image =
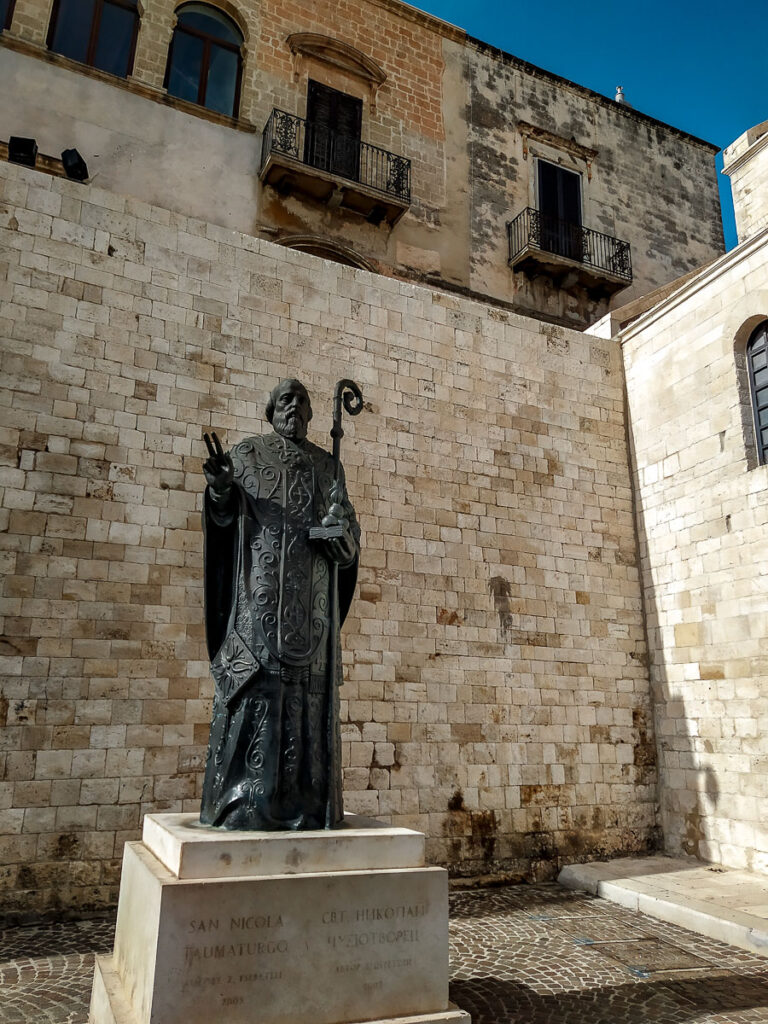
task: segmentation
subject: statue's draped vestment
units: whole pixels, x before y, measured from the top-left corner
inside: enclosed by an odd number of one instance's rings
[[[334,570],[323,541],[309,540],[309,532],[326,514],[334,479],[333,459],[327,452],[305,440],[296,442],[275,433],[245,440],[231,450],[235,479],[228,499],[220,504],[208,488],[204,510],[206,627],[215,694],[200,821],[233,829],[308,829],[334,827],[342,818],[338,691],[342,680],[338,630],[347,613],[355,583],[357,560],[338,568],[338,584],[333,583]],[[343,505],[358,552],[359,530],[344,489]]]

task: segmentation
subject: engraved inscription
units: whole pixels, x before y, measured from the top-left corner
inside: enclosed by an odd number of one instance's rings
[[[333,949],[354,948],[387,944],[413,943],[419,941],[419,929],[392,929],[384,932],[353,932],[342,934],[327,935],[327,940]]]
[[[212,976],[198,975],[187,978],[182,985],[182,992],[196,991],[200,992],[215,986],[238,984],[247,984],[257,982],[281,980],[283,972],[279,970],[269,970],[267,971],[257,971],[232,975],[216,975]],[[239,999],[242,997],[234,997]]]
[[[208,919],[194,920],[190,921],[188,931],[191,933],[204,933],[216,930],[219,928],[219,919],[214,919],[210,918]]]
[[[212,959],[225,959],[233,957],[256,956],[279,954],[284,954],[288,952],[288,945],[286,940],[228,943],[206,946],[185,946],[185,961],[188,966],[193,966],[200,961]]]
[[[406,983],[422,955],[415,952],[426,938],[425,925],[433,908],[429,901],[391,895],[395,898],[367,902],[365,895],[349,903],[336,898],[307,909],[307,918],[298,932],[292,915],[252,903],[227,907],[211,907],[212,912],[187,919],[178,952],[185,976],[183,988],[191,1002],[206,1001],[214,1016],[238,1018],[257,993],[270,1000],[296,978],[306,957],[326,962],[327,969],[343,988],[350,984],[363,1000],[370,999],[375,1005],[391,990]]]
[[[383,923],[390,927],[374,930],[331,931],[326,936],[327,943],[333,950],[356,949],[370,946],[407,944],[420,941],[418,927],[392,927],[396,924],[409,924],[427,915],[427,904],[423,903],[360,907],[356,908],[330,908],[324,911],[321,918],[323,924],[350,927],[357,925]],[[371,964],[360,962],[344,966],[343,973],[375,969]],[[338,974],[343,972],[337,967]]]
[[[229,930],[245,930],[280,927],[283,923],[282,915],[251,915],[229,918]],[[194,919],[189,922],[188,933],[204,933],[220,930],[220,919],[209,918],[207,919]]]
[[[424,902],[414,904],[408,904],[358,908],[354,910],[335,908],[324,911],[322,915],[322,923],[327,924],[350,923],[367,923],[379,921],[411,920],[423,917],[427,914],[427,906]]]
[[[273,929],[282,927],[283,919],[281,914],[268,914],[245,914],[224,919],[218,918],[194,919],[189,922],[188,934],[206,936],[213,932],[229,932],[229,938],[210,944],[187,944],[184,948],[184,960],[187,967],[193,967],[209,960],[226,960],[234,957],[269,956],[289,953],[287,940],[278,938],[240,941],[239,933],[265,929]],[[254,980],[269,980],[262,976],[272,972],[263,972],[258,975],[241,975],[241,978],[250,978]],[[210,985],[215,980],[206,979]]]
[[[421,903],[411,905],[359,908],[355,913],[355,921],[361,922],[401,920],[419,918],[426,915],[426,904]]]
[[[412,958],[402,958],[400,959],[394,959],[378,961],[359,962],[337,965],[335,969],[337,974],[355,973],[359,971],[374,971],[385,970],[389,971],[408,968],[412,966]]]
[[[233,930],[237,929],[244,930],[279,927],[283,925],[282,915],[268,915],[254,915],[239,917],[232,917],[230,921],[230,928]]]

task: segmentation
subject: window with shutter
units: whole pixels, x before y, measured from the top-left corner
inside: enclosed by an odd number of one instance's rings
[[[362,119],[362,101],[310,79],[308,84],[305,162],[311,165],[352,180],[359,179],[360,136]]]
[[[10,29],[12,21],[15,0],[0,0],[0,31]]]
[[[542,160],[538,160],[538,206],[541,223],[541,245],[544,250],[581,261],[583,257],[581,202],[581,178],[579,174]]]

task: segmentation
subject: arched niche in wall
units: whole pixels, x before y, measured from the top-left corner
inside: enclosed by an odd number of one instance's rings
[[[350,247],[321,236],[309,234],[297,234],[277,239],[278,244],[339,263],[343,265],[350,266],[376,273],[376,267],[368,260]]]
[[[294,77],[297,81],[303,72],[306,60],[312,60],[338,68],[365,81],[370,89],[370,99],[371,111],[375,110],[377,92],[387,77],[380,65],[367,55],[341,40],[315,33],[292,33],[287,39],[294,61]]]

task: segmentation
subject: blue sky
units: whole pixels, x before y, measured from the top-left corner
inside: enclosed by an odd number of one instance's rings
[[[704,0],[696,3],[685,0],[586,0],[582,3],[553,0],[546,2],[502,0],[417,0],[413,5],[465,29],[468,33],[532,63],[613,98],[617,84],[624,87],[626,98],[636,109],[724,148],[750,127],[768,119],[768,90],[766,86],[766,47],[768,43],[768,0],[741,0],[730,5]],[[728,178],[719,174],[727,248],[736,243]],[[718,172],[723,162],[717,157]]]

